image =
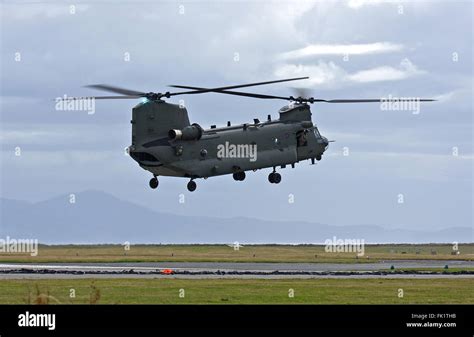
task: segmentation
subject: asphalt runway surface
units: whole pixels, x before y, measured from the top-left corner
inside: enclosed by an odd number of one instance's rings
[[[336,263],[223,263],[205,262],[121,263],[55,263],[33,264],[18,264],[14,263],[0,264],[0,279],[39,278],[59,279],[66,278],[188,278],[194,279],[207,278],[261,278],[265,279],[292,278],[462,278],[474,278],[474,261],[418,260],[393,260],[373,263],[340,264]],[[471,268],[469,272],[449,274],[437,273],[423,271],[401,271],[397,269],[414,268],[418,269],[433,268],[444,268],[447,264],[449,268]],[[391,265],[396,270],[390,272]]]

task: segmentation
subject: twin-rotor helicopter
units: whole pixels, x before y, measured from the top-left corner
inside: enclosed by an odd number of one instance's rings
[[[192,191],[196,190],[196,179],[232,174],[234,181],[244,181],[247,172],[271,167],[271,172],[268,176],[268,181],[273,184],[280,184],[282,177],[276,170],[288,166],[294,168],[296,163],[309,159],[313,164],[321,159],[328,147],[330,141],[321,134],[312,120],[310,104],[317,103],[361,103],[382,102],[382,99],[333,99],[329,100],[310,97],[277,96],[236,91],[241,88],[308,79],[308,76],[270,81],[211,88],[176,85],[169,86],[187,90],[183,91],[161,93],[136,91],[103,84],[86,86],[92,88],[115,93],[121,95],[89,97],[96,99],[145,99],[132,109],[132,140],[127,152],[142,168],[150,172],[153,176],[149,182],[150,188],[155,189],[159,186],[158,176],[163,176],[188,178],[187,190]],[[252,122],[232,126],[229,121],[225,127],[211,126],[208,130],[196,123],[190,123],[187,111],[183,105],[167,103],[163,99],[181,95],[203,94],[204,93],[215,93],[263,99],[285,100],[291,102],[279,110],[279,118],[272,120],[269,114],[264,122],[256,118]],[[418,101],[433,101],[433,99],[421,99]]]

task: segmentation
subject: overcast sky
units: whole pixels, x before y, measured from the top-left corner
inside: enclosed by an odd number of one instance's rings
[[[16,3],[1,1],[1,197],[37,201],[90,189],[101,190],[156,210],[189,215],[246,216],[267,219],[297,219],[337,225],[370,224],[418,229],[472,226],[473,178],[472,40],[473,6],[470,2],[440,1],[405,2],[357,1],[292,2],[276,1],[167,1],[158,3],[145,1],[75,1],[73,7],[55,1]],[[157,191],[147,187],[151,175],[123,153],[130,143],[130,110],[137,102],[130,100],[98,102],[93,115],[83,111],[55,111],[54,98],[63,95],[90,95],[99,93],[82,87],[87,84],[106,83],[144,91],[164,91],[169,84],[214,86],[276,79],[295,76],[310,76],[309,81],[252,88],[253,92],[289,95],[293,86],[305,87],[313,96],[321,98],[374,98],[396,96],[436,98],[438,102],[422,104],[419,115],[409,111],[382,111],[379,104],[312,105],[313,117],[323,135],[334,141],[318,165],[301,162],[293,169],[281,170],[282,182],[278,185],[267,183],[269,169],[247,174],[246,182],[235,182],[230,175],[198,181],[198,190],[191,194],[186,189],[187,179],[162,177]],[[277,119],[277,111],[285,102],[208,94],[183,97],[192,121],[203,125],[248,122],[255,118],[265,119],[268,113]],[[179,203],[179,194],[185,194],[185,204]],[[14,155],[16,147],[21,148],[21,156]],[[294,203],[288,203],[290,193],[294,196]],[[404,203],[398,203],[401,193]]]

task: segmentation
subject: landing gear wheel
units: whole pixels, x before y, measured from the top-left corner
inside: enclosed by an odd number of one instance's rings
[[[281,175],[278,173],[274,173],[273,179],[273,183],[278,184],[281,182]]]
[[[281,182],[281,175],[279,173],[273,172],[269,174],[268,179],[270,183],[274,183],[277,184]]]
[[[271,172],[273,173],[270,173],[268,177],[268,181],[271,183],[274,183],[274,180],[275,172]]]
[[[319,161],[323,158],[321,157],[323,156],[319,155],[317,157],[316,155],[316,160]]]
[[[187,189],[191,192],[195,191],[197,187],[197,184],[192,180],[190,181],[189,181],[187,185]]]
[[[153,189],[156,189],[158,187],[159,183],[158,179],[156,177],[152,178],[149,182],[149,186]]]
[[[234,180],[238,181],[242,181],[244,180],[246,176],[245,172],[237,172],[233,174],[233,176]]]

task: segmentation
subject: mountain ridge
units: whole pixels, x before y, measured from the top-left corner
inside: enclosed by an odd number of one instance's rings
[[[122,243],[126,241],[134,243],[218,243],[227,242],[266,243],[321,243],[334,237],[344,239],[363,239],[367,243],[419,243],[472,242],[473,233],[471,228],[458,226],[433,231],[400,229],[390,229],[377,225],[365,225],[337,226],[303,221],[267,220],[242,216],[227,218],[204,216],[181,215],[153,210],[126,200],[121,199],[100,190],[86,190],[75,194],[75,203],[70,203],[69,195],[61,195],[34,203],[18,200],[0,198],[0,236],[37,238],[42,243],[56,244],[61,243]]]

